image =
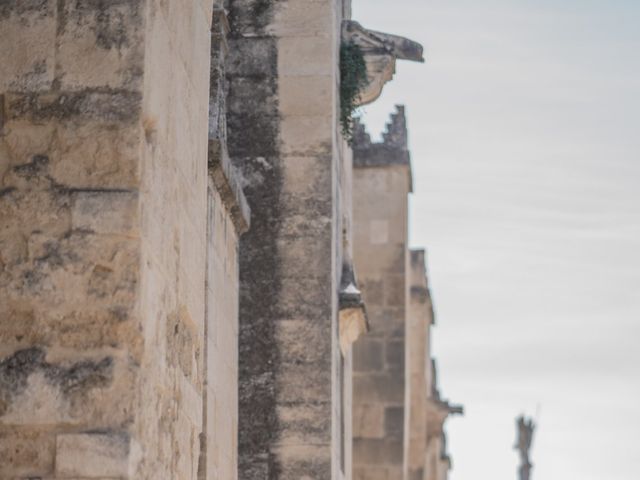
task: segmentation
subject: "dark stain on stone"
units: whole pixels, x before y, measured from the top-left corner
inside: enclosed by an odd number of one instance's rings
[[[59,243],[54,241],[47,241],[44,245],[45,253],[41,256],[35,259],[36,264],[47,264],[52,267],[61,267],[65,262],[62,255],[61,255]]]
[[[89,279],[88,284],[87,291],[89,295],[99,298],[106,298],[110,293],[110,284],[114,273],[112,269],[101,265],[96,265],[93,270]]]
[[[232,35],[235,34],[249,33],[262,34],[267,26],[272,22],[275,6],[283,0],[228,0],[227,5]]]
[[[115,306],[111,308],[110,307],[109,311],[111,314],[117,321],[122,322],[126,321],[129,317],[129,310],[127,307],[123,306]]]
[[[99,361],[82,361],[71,365],[67,367],[47,364],[45,371],[45,376],[52,384],[56,384],[64,394],[68,395],[80,391],[85,391],[93,388],[104,387],[111,383],[113,376],[113,359],[110,357],[106,357]]]
[[[46,16],[49,12],[49,0],[0,0],[0,19],[4,19],[13,14],[18,16],[31,15]]]
[[[277,241],[282,225],[281,193],[283,176],[279,148],[279,118],[277,93],[277,47],[275,38],[262,36],[243,37],[248,33],[263,33],[271,18],[276,1],[260,0],[230,0],[227,4],[230,14],[231,33],[227,70],[228,95],[227,106],[228,149],[234,166],[244,180],[243,189],[252,212],[251,229],[240,238],[240,258],[239,353],[238,478],[242,480],[257,479],[263,480],[281,478],[281,469],[271,450],[279,429],[277,411],[277,374],[281,361],[281,355],[276,338],[275,324],[278,319],[278,304],[272,300],[280,296],[282,280],[281,263]]]
[[[136,121],[139,117],[141,109],[141,93],[121,90],[87,90],[78,92],[69,92],[57,94],[12,94],[8,100],[8,119],[26,118],[34,122],[53,120],[96,120],[108,122],[119,122],[130,123]]]
[[[429,297],[429,291],[427,288],[420,286],[411,286],[410,290],[410,294],[411,298],[421,303],[426,302]]]
[[[0,94],[0,136],[4,136],[4,127],[6,114],[5,113],[5,96],[4,94]]]
[[[21,392],[26,386],[28,377],[37,370],[42,368],[45,363],[45,352],[41,349],[37,347],[16,351],[12,356],[0,360],[0,391],[7,391]]]
[[[12,193],[17,190],[16,187],[5,187],[7,188],[0,189],[0,198],[10,195]]]
[[[46,167],[49,163],[49,158],[45,155],[34,155],[28,163],[14,166],[12,169],[17,175],[26,178],[32,178],[41,174]]]
[[[96,361],[86,360],[69,364],[52,364],[45,361],[46,353],[42,347],[33,347],[25,349],[19,350],[0,361],[0,416],[5,414],[14,398],[18,396],[26,389],[29,377],[36,372],[42,372],[49,383],[56,387],[66,396],[96,388],[108,386],[113,381],[113,359],[109,356]]]
[[[136,0],[58,0],[58,35],[65,33],[70,25],[83,26],[88,25],[95,35],[97,46],[104,49],[121,49],[129,46],[137,39],[129,37],[131,33],[136,33],[142,25],[141,2]]]
[[[41,281],[43,280],[44,276],[41,271],[37,270],[27,270],[23,275],[23,283],[26,288],[30,290],[37,289],[40,285]]]

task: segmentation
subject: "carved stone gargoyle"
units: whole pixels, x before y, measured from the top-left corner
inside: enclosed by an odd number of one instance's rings
[[[342,26],[342,41],[346,43],[353,43],[359,46],[363,53],[367,70],[368,84],[360,93],[358,105],[362,106],[373,102],[379,97],[386,82],[391,80],[395,72],[396,60],[406,60],[418,62],[424,62],[423,53],[423,47],[418,43],[403,37],[375,31],[368,30],[355,21],[345,20]]]

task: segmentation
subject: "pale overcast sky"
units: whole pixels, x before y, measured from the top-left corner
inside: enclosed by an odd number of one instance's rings
[[[426,65],[399,63],[396,76],[376,103],[365,109],[364,117],[376,135],[396,102],[407,105],[414,173],[411,236],[413,246],[426,247],[437,314],[435,349],[439,361],[441,390],[452,401],[464,403],[467,415],[448,422],[449,446],[455,464],[450,480],[516,480],[515,416],[522,411],[532,414],[540,404],[540,417],[533,450],[533,480],[636,480],[640,478],[640,189],[640,0],[354,0],[354,18],[369,28],[406,36],[425,45]]]

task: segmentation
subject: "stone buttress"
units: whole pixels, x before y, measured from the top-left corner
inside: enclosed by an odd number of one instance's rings
[[[225,187],[225,161],[208,155],[211,36],[214,1],[119,1],[108,2],[59,0],[9,1],[0,2],[0,292],[0,478],[87,478],[194,479],[207,454],[206,439],[215,433],[204,425],[207,388],[221,405],[235,405],[235,328],[237,311],[237,240],[248,221],[240,190]],[[215,461],[226,479],[235,473],[233,445]],[[230,383],[213,385],[206,365],[226,375]],[[221,435],[234,439],[233,412]],[[219,340],[205,341],[214,332]],[[215,358],[228,362],[223,369]]]

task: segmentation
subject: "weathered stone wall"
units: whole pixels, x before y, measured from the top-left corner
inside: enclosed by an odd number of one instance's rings
[[[353,212],[354,224],[354,259],[370,321],[370,332],[354,345],[353,380],[353,480],[401,480],[403,473],[405,414],[405,342],[408,288],[408,248],[407,243],[408,195],[411,190],[411,174],[406,139],[406,128],[403,108],[399,107],[398,112],[394,114],[381,143],[372,143],[362,126],[358,126],[354,147]]]
[[[341,368],[336,318],[342,242],[342,208],[340,201],[341,152],[343,145],[337,126],[338,51],[343,2],[339,0],[295,0],[271,2],[228,1],[231,28],[228,71],[229,89],[228,107],[230,156],[243,175],[245,192],[253,213],[252,229],[241,239],[240,277],[240,384],[239,477],[243,479],[310,478],[321,479],[340,478]]]
[[[131,434],[138,398],[139,368],[145,354],[139,303],[142,230],[140,220],[141,153],[145,140],[142,118],[145,7],[138,2],[120,2],[114,5],[64,1],[14,2],[0,4],[0,232],[0,474],[3,478],[43,476],[120,476],[133,471],[139,446]]]
[[[0,278],[0,478],[196,478],[200,456],[220,478],[234,478],[236,320],[238,210],[231,210],[217,184],[207,174],[211,1],[148,1],[86,2],[42,0],[1,2],[0,9]],[[200,443],[206,438],[206,455],[201,454]],[[203,437],[203,415],[210,423]]]

